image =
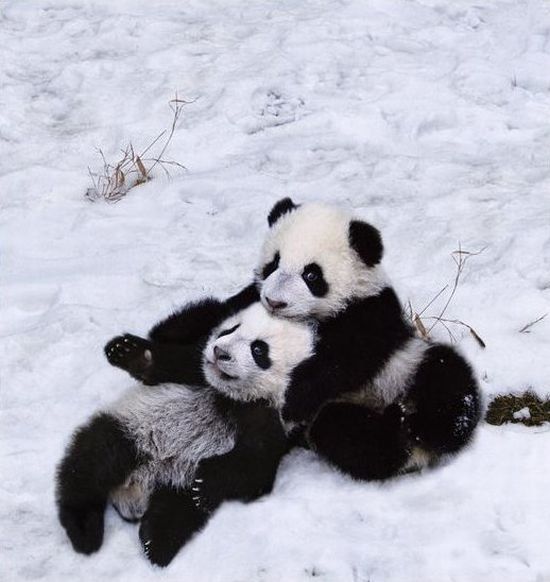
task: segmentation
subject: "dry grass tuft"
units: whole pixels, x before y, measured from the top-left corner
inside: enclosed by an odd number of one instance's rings
[[[445,317],[448,308],[452,301],[459,286],[463,271],[469,259],[480,254],[484,249],[476,252],[472,252],[463,250],[459,242],[459,248],[450,254],[456,266],[456,272],[452,283],[445,285],[427,304],[423,309],[416,311],[409,300],[407,314],[412,322],[418,333],[423,339],[430,339],[431,333],[436,326],[442,325],[448,333],[451,343],[456,343],[456,338],[453,332],[453,328],[457,326],[467,328],[480,347],[485,348],[486,345],[484,341],[472,326],[459,319],[449,319]],[[425,315],[428,309],[446,292],[449,292],[442,308],[436,315]]]
[[[190,102],[179,99],[176,93],[175,98],[168,102],[173,115],[170,128],[163,131],[144,149],[137,154],[131,142],[122,150],[120,159],[114,163],[107,162],[103,150],[98,150],[102,160],[102,169],[98,172],[93,172],[88,168],[89,174],[93,185],[86,191],[86,196],[89,200],[94,201],[101,199],[111,202],[118,202],[127,194],[129,190],[152,179],[154,169],[158,166],[170,177],[169,167],[175,167],[185,170],[185,166],[180,163],[164,157],[171,142],[184,105]]]
[[[539,426],[545,422],[550,422],[550,397],[542,399],[533,392],[529,390],[521,394],[508,394],[495,397],[490,403],[486,415],[486,420],[489,424],[496,425],[501,425],[505,423],[521,423],[527,426]],[[520,413],[527,408],[528,414]]]

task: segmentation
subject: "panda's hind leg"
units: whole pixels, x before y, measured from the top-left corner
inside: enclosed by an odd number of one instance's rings
[[[57,476],[57,502],[59,519],[76,551],[85,554],[93,553],[99,549],[103,541],[104,521],[104,513],[109,493],[114,488],[125,482],[131,472],[140,463],[134,442],[126,435],[121,425],[113,416],[104,413],[96,416],[87,424],[76,432],[59,466]]]
[[[449,346],[435,344],[429,349],[417,372],[408,394],[408,403],[415,412],[407,420],[411,436],[415,443],[435,457],[456,453],[470,441],[481,414],[481,403],[479,390],[471,368],[461,355]]]
[[[341,470],[355,478],[365,480],[381,480],[393,477],[403,470],[406,465],[410,455],[407,436],[403,421],[405,417],[400,406],[396,404],[388,406],[382,414],[359,404],[334,402],[325,405],[318,414],[308,432],[308,442],[314,450]]]
[[[206,523],[208,517],[206,513],[196,508],[189,491],[166,486],[158,486],[151,496],[149,506],[142,519],[139,530],[139,537],[145,554],[152,563],[163,567],[169,564],[183,545]]]

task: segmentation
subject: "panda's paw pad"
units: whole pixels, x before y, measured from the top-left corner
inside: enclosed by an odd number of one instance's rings
[[[135,376],[140,377],[152,366],[152,359],[151,343],[147,340],[130,334],[126,334],[114,338],[107,343],[104,349],[105,354],[110,364],[125,370]]]

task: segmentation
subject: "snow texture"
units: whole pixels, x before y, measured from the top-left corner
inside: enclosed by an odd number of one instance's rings
[[[1,328],[0,579],[58,581],[135,580],[265,582],[307,580],[393,582],[541,582],[550,580],[549,427],[482,426],[472,447],[450,465],[430,474],[406,477],[384,485],[356,483],[325,465],[311,453],[296,450],[282,463],[273,495],[250,505],[229,502],[164,572],[151,567],[140,553],[136,528],[108,512],[104,547],[92,558],[74,554],[56,518],[53,493],[54,471],[72,430],[98,408],[115,400],[132,382],[103,359],[102,345],[122,330],[141,334],[176,305],[208,293],[228,296],[250,280],[272,203],[288,194],[298,201],[321,200],[345,204],[381,229],[387,248],[385,264],[401,296],[419,309],[455,274],[450,253],[458,247],[483,253],[469,261],[447,316],[471,323],[488,345],[483,351],[466,330],[458,330],[459,344],[474,364],[486,396],[531,387],[541,395],[549,391],[550,316],[521,334],[522,326],[550,310],[550,6],[543,0],[344,0],[340,1],[134,0],[4,0],[0,9],[0,116]],[[171,122],[167,102],[175,92],[189,100],[169,153],[189,169],[168,180],[162,176],[134,190],[119,204],[91,203],[82,196],[90,184],[86,166],[97,167],[97,146],[112,161],[130,139],[139,150]],[[447,337],[441,325],[435,336]]]

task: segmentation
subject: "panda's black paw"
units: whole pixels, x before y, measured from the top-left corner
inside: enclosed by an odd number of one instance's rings
[[[102,545],[104,529],[104,506],[87,506],[77,507],[61,506],[59,510],[59,518],[61,523],[65,529],[73,547],[76,552],[88,555],[98,551]]]
[[[310,421],[321,404],[314,398],[314,394],[310,390],[303,386],[293,386],[291,390],[287,391],[284,405],[282,409],[282,417],[286,422],[301,423]]]
[[[197,511],[192,502],[188,492],[164,487],[153,493],[150,505],[140,522],[139,536],[144,553],[150,562],[158,566],[165,567],[171,562],[178,552],[193,535],[200,530],[206,521],[207,517],[205,513]]]
[[[110,364],[120,368],[128,372],[135,378],[141,380],[147,380],[149,371],[153,365],[152,344],[147,340],[130,334],[126,334],[114,338],[107,343],[104,349],[105,354]]]
[[[173,559],[181,547],[180,543],[174,542],[171,538],[170,532],[164,529],[161,522],[153,517],[144,517],[141,522],[139,530],[139,538],[145,555],[150,562],[161,567],[166,567]],[[181,527],[185,527],[183,523]]]
[[[405,406],[402,402],[395,402],[390,405],[384,410],[383,415],[389,425],[393,425],[396,429],[405,423],[406,417],[407,419],[408,412]]]

